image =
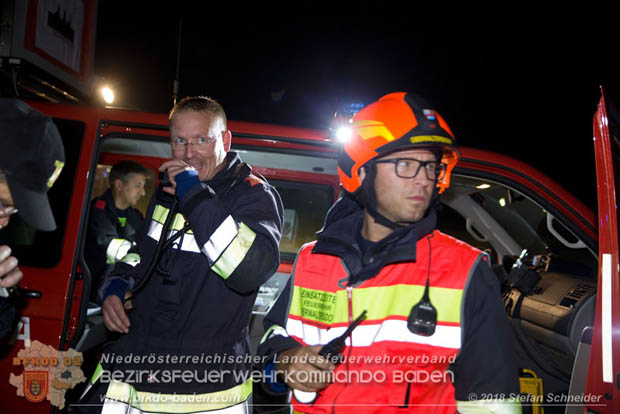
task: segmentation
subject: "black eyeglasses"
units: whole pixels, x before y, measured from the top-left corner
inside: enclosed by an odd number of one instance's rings
[[[427,178],[432,181],[440,180],[444,177],[447,165],[444,163],[437,161],[425,161],[409,158],[395,158],[391,159],[376,160],[375,163],[389,163],[394,164],[396,175],[401,178],[413,178],[417,176],[421,168],[423,167]]]

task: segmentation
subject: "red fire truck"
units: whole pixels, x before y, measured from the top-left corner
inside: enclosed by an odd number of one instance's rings
[[[584,413],[584,407],[599,413],[620,412],[620,358],[616,352],[620,347],[620,298],[615,184],[619,159],[619,119],[602,97],[594,119],[594,129],[599,195],[598,221],[594,212],[546,176],[526,164],[503,155],[470,148],[462,148],[463,158],[454,170],[452,186],[443,196],[438,228],[490,253],[498,273],[506,272],[525,248],[532,259],[528,266],[541,277],[534,290],[526,294],[511,284],[504,284],[502,293],[516,339],[524,393],[544,396],[527,409],[540,413],[543,405]],[[0,243],[10,245],[19,259],[24,275],[21,287],[41,293],[39,298],[28,300],[22,312],[17,339],[9,353],[0,360],[0,394],[3,412],[47,412],[57,410],[46,401],[35,404],[17,395],[16,388],[9,383],[9,375],[20,375],[22,367],[12,364],[18,352],[36,340],[60,350],[76,349],[85,355],[84,368],[107,336],[101,324],[100,308],[88,301],[92,280],[84,259],[85,232],[89,215],[89,201],[105,190],[108,170],[115,162],[126,159],[136,160],[151,171],[146,195],[138,206],[143,212],[158,181],[157,169],[163,161],[171,158],[166,115],[130,111],[35,102],[31,105],[53,118],[65,142],[66,166],[49,194],[58,229],[52,233],[28,229],[29,238],[17,238],[0,231]],[[252,320],[251,333],[254,346],[262,334],[262,319],[282,290],[291,271],[293,259],[301,244],[314,239],[314,234],[322,225],[324,215],[339,193],[336,163],[338,144],[321,131],[230,121],[234,150],[277,188],[284,202],[284,229],[280,247],[282,261],[277,273],[260,289]],[[66,410],[70,411],[77,398],[68,393]],[[15,219],[15,226],[27,226]]]

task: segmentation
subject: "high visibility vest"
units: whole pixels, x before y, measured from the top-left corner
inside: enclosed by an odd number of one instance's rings
[[[343,352],[344,360],[335,370],[332,384],[320,392],[316,401],[311,404],[301,404],[293,397],[292,404],[296,411],[311,413],[336,412],[456,412],[452,373],[448,369],[449,364],[455,361],[461,346],[461,325],[463,292],[468,278],[478,260],[487,258],[478,250],[437,230],[417,242],[416,262],[387,265],[373,278],[353,287],[346,285],[349,276],[340,258],[335,256],[310,253],[315,243],[305,244],[298,256],[294,273],[294,288],[286,328],[287,334],[306,345],[325,344],[342,334],[348,325],[366,309],[367,317],[354,331]],[[412,308],[423,297],[427,276],[430,275],[430,299],[437,311],[437,325],[434,334],[428,337],[412,334],[407,327],[407,320]]]

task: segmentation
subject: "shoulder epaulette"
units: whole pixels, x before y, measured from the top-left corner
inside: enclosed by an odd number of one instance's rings
[[[97,200],[94,206],[97,209],[104,210],[106,206],[106,201],[101,199]]]

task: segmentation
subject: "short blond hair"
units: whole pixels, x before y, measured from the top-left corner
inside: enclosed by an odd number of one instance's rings
[[[191,110],[202,112],[208,112],[220,118],[223,124],[224,129],[227,129],[227,118],[223,108],[215,99],[205,96],[196,96],[192,97],[186,97],[174,105],[169,114],[169,120],[171,124],[176,113]]]

